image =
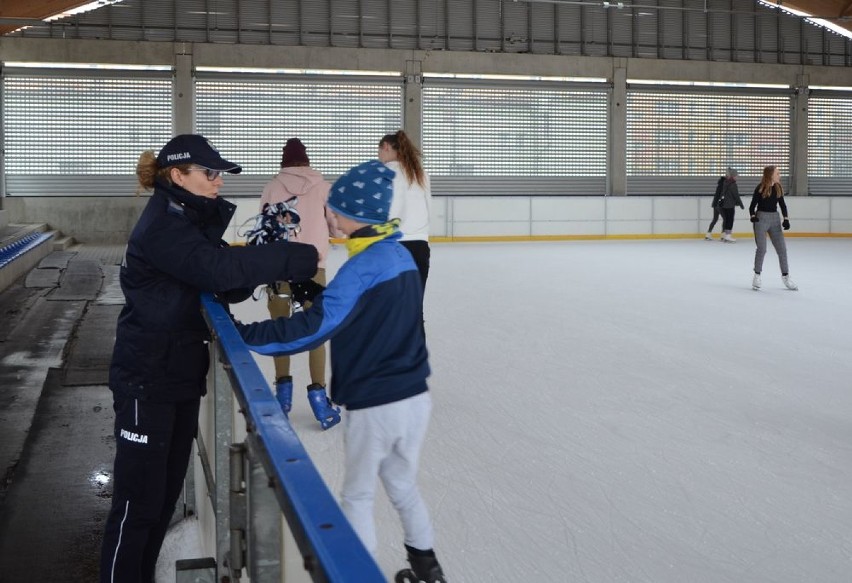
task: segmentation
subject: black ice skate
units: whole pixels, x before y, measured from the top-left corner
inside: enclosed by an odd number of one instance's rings
[[[408,552],[408,558],[411,568],[404,569],[398,572],[395,577],[395,583],[446,583],[442,569],[435,556],[434,552],[430,551],[421,551],[405,545]]]

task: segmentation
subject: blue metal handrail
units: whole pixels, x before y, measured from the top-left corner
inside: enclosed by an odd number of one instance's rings
[[[307,566],[316,566],[321,573],[314,573],[314,579],[340,583],[368,583],[385,581],[381,571],[348,522],[274,397],[266,381],[224,307],[210,294],[202,294],[202,301],[208,322],[217,337],[227,363],[235,395],[246,418],[249,431],[255,434],[262,450],[262,462],[275,487],[277,498]]]

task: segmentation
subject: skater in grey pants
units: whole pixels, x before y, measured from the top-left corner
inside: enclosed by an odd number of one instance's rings
[[[796,285],[789,277],[788,261],[785,241],[783,230],[788,230],[790,226],[786,204],[783,195],[783,189],[780,183],[780,173],[777,167],[767,165],[764,169],[762,181],[755,189],[749,209],[754,229],[756,248],[754,263],[754,273],[752,287],[757,291],[761,286],[761,275],[766,249],[766,239],[768,235],[778,256],[782,277],[783,284],[790,290],[798,289]],[[778,213],[779,206],[783,216],[783,222]]]

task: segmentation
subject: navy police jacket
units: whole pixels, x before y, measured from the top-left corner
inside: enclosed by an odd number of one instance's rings
[[[119,316],[110,371],[110,387],[116,394],[159,402],[171,402],[197,398],[206,392],[209,332],[201,312],[200,292],[226,292],[281,280],[304,280],[316,274],[318,255],[314,246],[295,243],[276,243],[264,246],[230,247],[220,239],[237,207],[222,198],[210,199],[194,195],[179,187],[158,182],[130,237],[120,271],[120,282],[126,302]]]
[[[261,354],[272,355],[292,354],[315,348],[330,339],[332,373],[330,387],[332,401],[351,410],[367,408],[401,400],[427,391],[426,379],[430,372],[422,322],[422,286],[419,274],[409,251],[398,242],[400,235],[398,231],[389,237],[375,242],[348,260],[323,292],[315,297],[310,308],[293,316],[249,324],[236,324],[249,348]]]

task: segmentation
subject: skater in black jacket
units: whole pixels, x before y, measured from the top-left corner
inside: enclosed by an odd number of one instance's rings
[[[183,483],[198,422],[199,400],[206,391],[209,333],[201,313],[200,292],[215,292],[228,299],[236,289],[244,299],[255,286],[279,280],[307,280],[316,273],[318,256],[314,246],[284,242],[252,247],[229,247],[221,239],[236,207],[218,196],[223,172],[240,173],[241,167],[222,158],[204,136],[180,135],[167,142],[156,157],[152,151],[143,152],[136,167],[140,188],[154,190],[130,237],[120,271],[120,282],[126,301],[118,319],[109,383],[113,395],[116,447],[112,504],[105,528],[101,559],[100,579],[101,583],[153,583],[159,551]]]
[[[766,166],[764,170],[761,182],[755,189],[749,209],[754,229],[756,248],[754,263],[754,272],[752,286],[754,290],[759,290],[762,284],[761,277],[763,262],[766,252],[766,239],[768,235],[778,256],[782,277],[782,282],[787,289],[795,291],[799,287],[789,278],[789,271],[786,246],[783,231],[790,228],[788,213],[780,180],[780,172],[776,166]],[[779,216],[777,211],[780,206],[783,220]]]

